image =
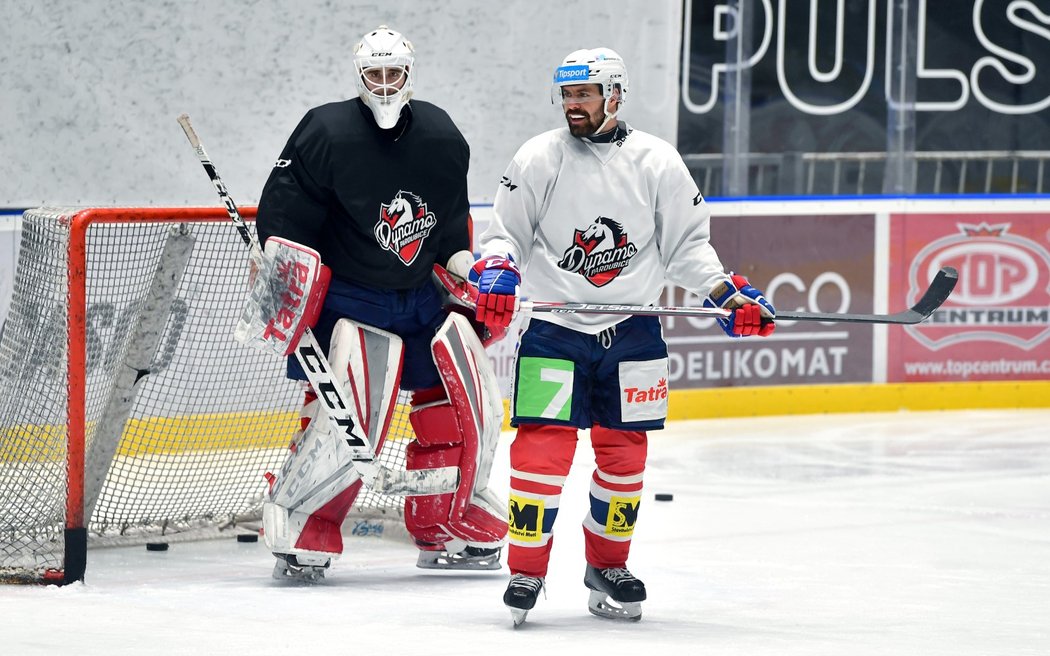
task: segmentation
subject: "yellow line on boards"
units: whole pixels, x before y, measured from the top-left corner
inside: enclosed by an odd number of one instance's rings
[[[946,410],[967,409],[1018,408],[1037,408],[1050,407],[1050,381],[950,383],[855,384],[837,385],[728,388],[697,390],[671,390],[668,420],[810,414]]]
[[[855,384],[670,390],[668,421],[698,419],[813,414],[981,409],[1050,407],[1050,381],[995,381],[991,382],[948,383]],[[504,430],[509,430],[509,401],[505,401]]]
[[[668,421],[693,419],[812,414],[1010,408],[1050,408],[1050,381],[996,381],[964,383],[853,384],[835,385],[723,388],[696,390],[672,390],[669,395]],[[281,448],[286,447],[298,426],[298,412],[254,412],[192,415],[169,418],[143,418],[128,420],[117,455],[128,457],[196,451],[222,451]],[[65,458],[65,428],[57,425],[23,425],[0,429],[0,463],[63,463]],[[509,401],[504,400],[504,430],[509,430]],[[396,412],[403,414],[407,408],[399,407]]]

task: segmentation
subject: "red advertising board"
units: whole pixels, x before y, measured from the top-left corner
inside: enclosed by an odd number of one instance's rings
[[[1050,214],[1028,213],[983,213],[979,214],[897,214],[891,216],[890,299],[901,298],[914,302],[939,268],[953,265],[959,272],[959,283],[948,301],[925,323],[914,326],[889,328],[887,380],[893,382],[979,381],[994,380],[1050,380]]]

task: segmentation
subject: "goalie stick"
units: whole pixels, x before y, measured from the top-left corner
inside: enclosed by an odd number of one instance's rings
[[[946,266],[939,270],[934,279],[918,302],[909,309],[891,314],[833,313],[822,313],[798,311],[777,311],[776,319],[807,321],[910,325],[920,323],[929,317],[948,297],[958,281],[957,269]],[[521,310],[537,313],[568,313],[658,316],[706,316],[725,317],[731,312],[720,308],[673,306],[650,306],[561,302],[521,301]],[[472,285],[453,275],[440,265],[436,263],[433,268],[436,279],[457,302],[468,307],[476,307],[477,290]]]
[[[449,468],[396,472],[377,463],[373,444],[355,432],[356,426],[345,391],[335,378],[323,350],[316,341],[311,329],[307,326],[293,351],[324,409],[335,433],[344,439],[352,453],[352,463],[366,486],[382,493],[401,495],[426,495],[453,492],[458,488],[458,473]],[[261,263],[263,255],[257,239],[250,231],[200,141],[186,114],[181,114],[177,119],[214,186],[231,219],[251,253],[253,260]]]

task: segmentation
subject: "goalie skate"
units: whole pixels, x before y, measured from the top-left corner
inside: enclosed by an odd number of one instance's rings
[[[315,583],[324,579],[325,573],[330,564],[330,559],[316,559],[290,554],[274,554],[277,558],[273,572],[273,579],[284,581],[293,581],[309,583]]]
[[[617,620],[637,621],[641,619],[641,602],[646,599],[645,585],[625,568],[614,568],[600,569],[587,565],[584,582],[591,591],[588,603],[589,612],[597,616]]]
[[[498,570],[501,566],[499,559],[501,548],[484,548],[467,546],[461,552],[451,553],[443,550],[431,551],[420,551],[416,566],[425,569],[470,570]]]
[[[505,604],[511,611],[514,627],[517,628],[524,623],[530,610],[534,607],[540,591],[544,589],[545,583],[543,578],[529,576],[521,574],[515,574],[511,579],[503,598]]]

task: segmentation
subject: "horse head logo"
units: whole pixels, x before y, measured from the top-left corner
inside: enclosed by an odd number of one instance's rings
[[[381,205],[380,218],[374,228],[375,237],[381,247],[394,253],[406,266],[412,264],[419,252],[423,242],[436,223],[436,219],[420,196],[410,192],[398,191],[390,203]]]
[[[637,250],[629,241],[621,223],[607,217],[599,216],[582,230],[575,229],[573,243],[564,253],[557,266],[567,271],[579,273],[595,286],[600,287],[613,280],[628,263]]]

